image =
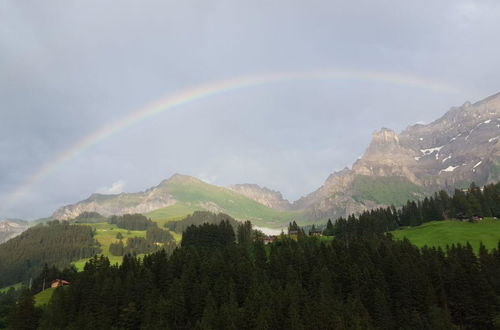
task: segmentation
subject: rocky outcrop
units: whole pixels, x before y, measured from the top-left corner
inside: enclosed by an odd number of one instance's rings
[[[415,125],[408,128],[400,134],[401,145],[415,154],[416,164],[410,169],[418,178],[421,185],[434,188],[441,187],[445,188],[459,185],[465,182],[474,181],[480,185],[499,180],[495,168],[499,162],[500,150],[500,93],[474,104],[467,102],[462,106],[453,108],[439,119],[427,125]]]
[[[284,199],[281,193],[255,184],[234,184],[228,188],[238,193],[256,201],[259,203],[274,209],[281,210],[285,211],[290,209],[291,205],[289,201]]]
[[[413,151],[406,148],[401,145],[397,134],[394,131],[384,128],[379,131],[375,131],[372,135],[372,141],[362,157],[355,162],[352,168],[354,174],[373,176],[402,176],[407,177],[409,181],[417,184],[418,180],[410,169],[414,166],[416,161]]]
[[[362,157],[353,164],[352,169],[347,168],[329,176],[321,188],[293,203],[293,209],[304,209],[314,218],[334,217],[364,210],[383,205],[372,200],[353,198],[374,187],[365,187],[354,184],[359,177],[368,177],[385,182],[384,178],[397,178],[403,193],[417,197],[424,192],[428,193],[441,189],[450,189],[467,185],[472,181],[482,185],[500,180],[499,174],[500,154],[500,93],[473,104],[466,102],[463,106],[450,109],[444,116],[427,125],[418,124],[409,127],[400,134],[386,128],[374,132],[370,144]]]
[[[87,199],[75,204],[65,206],[57,210],[51,217],[55,219],[66,220],[73,219],[84,212],[96,212],[104,216],[128,214],[149,212],[157,209],[173,205],[177,202],[169,192],[167,187],[168,183],[180,180],[187,180],[176,174],[169,179],[164,181],[157,186],[143,192],[133,193],[124,193],[113,195],[97,194],[93,194]]]

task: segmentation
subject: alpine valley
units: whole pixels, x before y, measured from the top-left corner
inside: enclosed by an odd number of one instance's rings
[[[442,189],[450,191],[456,188],[465,188],[473,181],[479,186],[498,181],[500,177],[500,92],[473,104],[467,102],[461,106],[452,108],[440,118],[429,124],[417,124],[409,127],[400,133],[384,128],[373,133],[371,142],[363,155],[351,167],[331,174],[320,188],[294,202],[286,201],[279,192],[253,184],[239,184],[228,187],[215,186],[189,176],[177,174],[144,192],[114,194],[116,195],[93,194],[85,200],[60,208],[50,218],[64,220],[72,219],[84,212],[96,212],[104,216],[140,213],[159,223],[181,218],[197,210],[222,212],[241,220],[250,220],[257,226],[280,228],[292,220],[305,224],[323,221],[361,212],[368,209],[391,205],[400,206],[408,200],[416,200]]]

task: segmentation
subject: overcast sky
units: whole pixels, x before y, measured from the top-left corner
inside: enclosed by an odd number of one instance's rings
[[[500,1],[433,1],[295,1],[291,0],[267,1],[147,1],[37,1],[1,0],[0,5],[0,199],[9,203],[1,203],[0,217],[36,218],[50,215],[58,207],[84,199],[94,192],[133,192],[146,189],[177,172],[192,175],[214,184],[256,183],[282,192],[286,198],[293,200],[318,188],[330,173],[352,164],[368,145],[372,131],[385,126],[399,131],[416,122],[430,122],[445,113],[450,107],[479,99],[500,91]],[[193,102],[142,121],[103,140],[65,163],[14,198],[11,194],[42,167],[92,132],[110,125],[147,104],[183,89],[212,81],[268,72],[296,72],[328,69],[389,72],[440,82],[457,90],[442,91],[418,86],[370,80],[299,80],[240,89]]]

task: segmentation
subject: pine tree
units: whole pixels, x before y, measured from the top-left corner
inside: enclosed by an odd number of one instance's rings
[[[10,316],[8,324],[9,324],[8,329],[22,330],[26,330],[37,329],[38,325],[39,318],[39,314],[34,305],[34,297],[32,293],[28,290],[24,290],[21,295],[15,307]]]
[[[333,236],[334,234],[334,227],[332,223],[331,219],[328,219],[328,221],[325,229],[323,233],[323,235],[328,236]]]
[[[252,224],[250,221],[246,221],[243,223],[238,225],[237,232],[237,240],[239,244],[246,245],[251,244],[253,240],[253,235]]]

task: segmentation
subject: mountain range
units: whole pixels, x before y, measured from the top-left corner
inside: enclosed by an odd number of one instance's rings
[[[371,142],[363,155],[350,167],[331,174],[320,188],[292,203],[284,199],[280,192],[253,184],[237,184],[226,188],[209,184],[193,177],[178,174],[143,192],[111,195],[93,194],[86,200],[60,208],[51,217],[68,221],[83,212],[97,212],[104,215],[131,213],[142,213],[158,221],[167,221],[184,216],[196,210],[204,210],[226,213],[238,219],[251,219],[257,226],[281,227],[292,219],[302,223],[323,221],[328,218],[332,219],[372,208],[394,204],[399,206],[408,200],[418,199],[441,189],[450,190],[466,187],[473,181],[480,185],[498,181],[500,176],[500,92],[473,104],[467,102],[459,107],[453,107],[440,118],[429,124],[417,124],[409,127],[399,134],[387,128],[373,132]]]

